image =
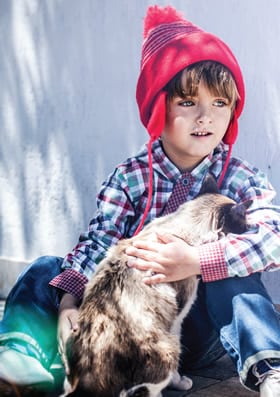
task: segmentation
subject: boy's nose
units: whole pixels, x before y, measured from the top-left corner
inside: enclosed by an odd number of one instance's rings
[[[197,118],[197,122],[199,125],[207,123],[212,123],[212,121],[211,112],[209,110],[205,109],[201,109],[198,114]]]

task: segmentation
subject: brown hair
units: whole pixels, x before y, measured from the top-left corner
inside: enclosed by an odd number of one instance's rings
[[[171,79],[165,87],[167,94],[167,101],[169,101],[176,96],[184,98],[187,97],[192,97],[197,95],[199,83],[203,82],[213,96],[221,96],[229,101],[230,107],[234,110],[236,102],[239,98],[239,95],[235,81],[229,69],[217,62],[211,61],[203,61],[201,62],[195,63],[187,67],[181,71]]]

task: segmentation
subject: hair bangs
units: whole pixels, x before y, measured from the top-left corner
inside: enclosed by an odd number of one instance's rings
[[[239,95],[235,81],[230,71],[223,65],[217,62],[209,61],[203,61],[191,65],[178,73],[166,86],[168,100],[178,96],[182,98],[197,96],[199,84],[202,82],[213,96],[221,97],[227,99],[231,108],[234,109],[237,99],[238,101]]]

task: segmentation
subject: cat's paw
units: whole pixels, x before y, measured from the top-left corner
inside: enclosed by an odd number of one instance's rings
[[[175,372],[172,377],[172,379],[170,383],[175,389],[182,390],[188,390],[192,388],[193,383],[191,379],[189,377],[185,376],[179,376],[181,375],[177,372]]]

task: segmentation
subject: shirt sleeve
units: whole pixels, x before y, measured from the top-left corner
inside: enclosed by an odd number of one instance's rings
[[[205,244],[199,248],[200,262],[202,279],[206,282],[237,276],[242,277],[258,272],[275,270],[280,267],[280,207],[273,205],[272,203],[276,193],[266,180],[255,175],[249,178],[241,186],[235,199],[237,201],[243,201],[252,200],[253,202],[247,213],[248,230],[241,235],[231,234],[216,242]]]
[[[75,296],[79,299],[82,299],[84,291],[85,286],[88,280],[85,276],[72,269],[67,269],[51,280],[49,284],[54,287],[61,289],[63,291]]]
[[[64,259],[62,266],[63,272],[50,281],[50,285],[81,298],[84,291],[85,285],[95,271],[97,265],[103,259],[108,248],[122,238],[130,236],[133,232],[133,220],[135,223],[135,210],[129,195],[129,191],[126,180],[125,182],[121,173],[117,168],[114,173],[104,183],[100,192],[97,198],[97,211],[90,223],[86,233],[81,234],[78,244],[74,248]]]
[[[201,245],[198,249],[199,249],[200,266],[201,274],[202,278],[204,282],[213,281],[223,279],[229,277],[227,265],[225,259],[224,247],[220,241],[215,242]]]

